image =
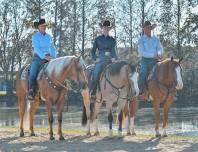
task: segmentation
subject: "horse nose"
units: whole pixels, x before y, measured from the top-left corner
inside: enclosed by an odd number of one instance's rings
[[[179,83],[178,83],[176,87],[177,90],[181,90],[183,87],[183,82]]]

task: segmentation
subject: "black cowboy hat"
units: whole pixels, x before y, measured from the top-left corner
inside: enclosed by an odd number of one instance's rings
[[[47,25],[45,21],[45,19],[41,19],[38,21],[36,21],[32,24],[35,24],[33,26],[34,28],[38,28],[39,25]]]
[[[151,22],[149,21],[145,21],[143,25],[143,27],[149,26],[153,29],[158,25],[155,24],[151,24]]]
[[[47,25],[45,19],[40,19],[38,23],[38,27],[40,25]]]
[[[112,27],[112,25],[110,21],[109,20],[105,20],[104,22],[99,24],[101,28],[102,27]]]

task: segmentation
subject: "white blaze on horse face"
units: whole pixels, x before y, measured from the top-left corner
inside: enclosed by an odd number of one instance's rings
[[[181,89],[183,88],[183,83],[181,73],[181,69],[178,65],[178,67],[176,67],[175,72],[176,70],[177,80],[177,84],[176,89],[180,90]]]
[[[131,79],[133,82],[136,93],[136,96],[140,95],[139,94],[138,80],[138,78],[139,74],[136,72],[135,71],[131,77]]]

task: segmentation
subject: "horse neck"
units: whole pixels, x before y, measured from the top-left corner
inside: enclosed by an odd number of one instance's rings
[[[116,86],[126,86],[128,84],[127,73],[126,68],[127,67],[123,66],[120,71],[120,74],[119,75],[115,75],[115,76],[110,75],[110,79],[112,83]]]
[[[57,78],[60,82],[64,82],[67,78],[68,79],[72,77],[72,69],[74,65],[74,62],[73,59],[69,65],[64,65],[62,72],[57,76]]]
[[[174,71],[172,71],[168,62],[166,63],[163,64],[163,63],[158,66],[158,70],[157,74],[158,80],[159,82],[166,85],[167,86],[171,87],[173,84],[173,76],[172,76]]]

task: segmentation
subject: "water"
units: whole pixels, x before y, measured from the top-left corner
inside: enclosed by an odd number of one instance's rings
[[[178,108],[176,108],[172,107],[169,114],[168,134],[175,134],[185,136],[193,136],[198,137],[198,107]],[[135,120],[136,130],[141,131],[145,133],[154,133],[154,124],[155,126],[154,114],[152,110],[152,108],[143,108],[139,109]],[[82,107],[72,106],[70,106],[68,112],[63,112],[63,128],[66,129],[82,129],[81,122]],[[19,125],[18,107],[0,107],[0,127],[7,126],[11,126],[18,127]],[[40,106],[35,117],[35,127],[44,127],[44,128],[48,127],[48,117],[44,106]],[[107,113],[105,108],[102,108],[99,116],[99,120],[101,129],[107,130],[108,128],[108,124]],[[116,117],[116,109],[115,107],[113,112],[114,114],[114,130],[117,130]],[[57,125],[57,114],[54,106],[53,110],[54,118],[55,118],[54,127],[58,126]],[[94,126],[92,124],[91,129],[94,129]],[[161,123],[162,123],[162,116],[163,116],[161,113]],[[161,109],[162,114],[163,109]],[[65,106],[65,111],[66,111],[66,107]]]

